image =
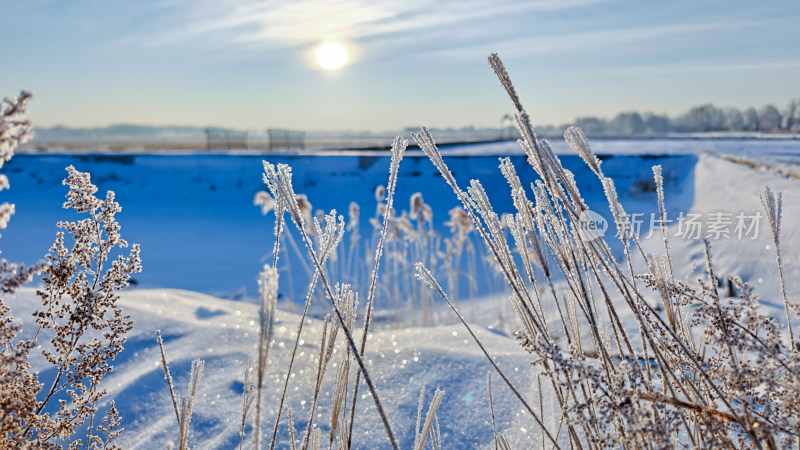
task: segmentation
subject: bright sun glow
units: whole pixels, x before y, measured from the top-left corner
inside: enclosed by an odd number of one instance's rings
[[[316,62],[322,69],[329,70],[336,70],[347,64],[349,55],[347,49],[343,44],[336,42],[326,42],[316,47],[314,54]]]

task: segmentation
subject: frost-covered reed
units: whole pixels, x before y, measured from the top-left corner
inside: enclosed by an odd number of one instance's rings
[[[375,296],[384,294],[398,317],[392,324],[432,324],[437,310],[434,293],[449,307],[487,357],[487,361],[522,404],[542,436],[541,447],[599,448],[603,447],[646,448],[737,446],[776,448],[797,443],[800,412],[800,359],[791,326],[783,331],[775,320],[760,313],[754,290],[734,276],[728,279],[740,296],[726,297],[718,292],[710,245],[705,244],[707,278],[692,285],[675,277],[666,224],[666,198],[661,167],[653,167],[663,245],[661,256],[645,253],[618,198],[614,181],[603,173],[602,164],[579,129],[570,127],[564,138],[596,176],[598,189],[603,189],[624,251],[624,260],[615,259],[605,238],[580,233],[580,221],[588,208],[570,171],[564,168],[548,142],[538,138],[501,60],[493,54],[489,62],[515,106],[521,146],[539,179],[522,181],[510,159],[501,159],[498,167],[508,182],[515,213],[499,216],[478,179],[462,188],[451,173],[430,132],[424,128],[412,136],[437,169],[462,205],[449,211],[452,236],[443,238],[432,233],[435,214],[419,193],[410,198],[408,211],[395,212],[392,201],[398,161],[393,157],[388,184],[377,189],[370,265],[360,260],[357,239],[351,237],[348,249],[340,251],[340,263],[324,265],[315,260],[309,238],[303,237],[317,269],[306,303],[307,309],[317,277],[340,275],[343,280],[369,280],[361,346],[349,344],[335,377],[328,447],[351,448],[359,378],[369,372],[357,370],[354,385],[349,379],[350,360],[363,358]],[[506,302],[520,327],[516,334],[521,348],[531,354],[539,399],[529,399],[504,373],[473,332],[459,303],[459,276],[476,282],[478,260],[487,261],[503,281]],[[770,221],[780,277],[783,282],[780,246],[781,197],[768,190],[761,196]],[[422,423],[424,390],[418,410],[414,447],[419,449],[428,442],[436,449],[442,444],[435,430],[438,418],[430,412]],[[323,280],[323,291],[343,329],[352,331],[356,323],[341,313],[342,292]],[[554,397],[558,416],[553,426],[545,425],[543,387]],[[357,236],[360,208],[350,207],[347,230]],[[783,289],[786,320],[792,322],[799,312]],[[313,416],[300,442],[303,447],[314,444]],[[274,198],[297,199],[292,190],[271,187]],[[508,437],[494,429],[496,448],[510,448]],[[304,215],[287,207],[302,237]],[[416,261],[417,282],[407,283],[409,261]],[[490,401],[491,422],[506,414]],[[324,375],[327,358],[321,354],[316,376]],[[645,300],[649,289],[661,302],[657,307]],[[440,274],[454,295],[448,295],[435,278]],[[318,230],[318,246],[324,249],[326,231]],[[387,416],[379,408],[388,436],[392,436]],[[446,398],[434,396],[430,411]],[[316,403],[320,377],[310,397]],[[470,273],[462,273],[464,251]],[[382,253],[389,257],[380,270]],[[323,348],[330,342],[323,332]]]
[[[274,197],[288,206],[287,210],[290,216],[302,238],[311,259],[320,274],[320,281],[323,287],[325,296],[331,307],[340,327],[344,333],[347,344],[360,369],[359,376],[363,376],[382,422],[390,442],[393,448],[398,448],[397,441],[374,384],[364,363],[363,352],[360,352],[354,340],[352,331],[348,326],[344,315],[338,304],[333,286],[326,272],[323,268],[323,262],[318,251],[314,246],[305,227],[305,219],[299,208],[291,181],[291,170],[288,166],[282,165],[277,166],[264,162],[265,171],[264,180]],[[390,168],[390,180],[396,180],[397,168],[405,150],[406,143],[399,139],[394,142],[392,150],[392,164]],[[380,244],[376,251],[376,261],[373,273],[377,273],[377,269],[382,252]],[[367,316],[365,320],[365,327],[369,325],[371,310],[368,299]],[[343,228],[343,218],[339,217],[339,229]],[[331,222],[335,222],[335,210],[331,215]],[[368,333],[364,333],[364,343]],[[389,194],[394,194],[392,189]],[[353,438],[349,437],[348,442]]]
[[[428,130],[412,135],[462,203],[479,235],[495,258],[512,292],[509,298],[523,326],[516,334],[522,347],[533,355],[536,367],[550,380],[567,436],[555,435],[553,446],[566,439],[572,447],[670,448],[675,446],[776,448],[800,444],[800,355],[790,323],[800,312],[786,295],[779,247],[781,198],[767,189],[762,197],[772,231],[788,326],[782,331],[776,320],[760,313],[758,299],[752,288],[735,276],[728,279],[737,289],[739,297],[725,297],[718,291],[710,245],[705,241],[707,281],[698,279],[695,286],[674,279],[668,238],[664,229],[665,201],[660,167],[654,167],[664,245],[664,255],[645,254],[616,195],[614,181],[604,176],[600,163],[578,128],[568,128],[564,138],[596,175],[606,194],[627,258],[620,266],[603,238],[580,233],[581,214],[587,209],[572,174],[562,166],[547,141],[538,139],[505,68],[498,55],[490,55],[489,62],[512,101],[520,134],[519,142],[540,179],[530,185],[534,200],[530,201],[512,165],[506,159],[499,165],[509,182],[517,213],[506,220],[520,255],[515,257],[480,182],[473,180],[465,191],[457,185]],[[557,305],[559,327],[550,329],[542,307],[545,302]],[[661,301],[665,317],[644,299],[644,289],[654,289]],[[417,271],[449,304],[446,295],[423,265]],[[542,299],[536,286],[544,282],[550,286],[550,299]],[[635,319],[635,328],[622,323],[622,315]],[[644,271],[639,273],[633,257],[644,261]],[[506,447],[504,439],[497,435],[497,448]],[[543,435],[550,434],[538,419]],[[560,296],[554,286],[564,286]]]

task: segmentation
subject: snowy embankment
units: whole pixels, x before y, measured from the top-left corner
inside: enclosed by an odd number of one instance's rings
[[[756,289],[763,303],[773,304],[782,310],[783,306],[777,270],[775,249],[760,196],[767,186],[774,192],[782,192],[783,202],[783,220],[781,229],[780,244],[789,297],[797,299],[800,292],[800,234],[795,232],[800,216],[800,180],[788,177],[767,169],[755,169],[711,155],[702,155],[694,169],[694,192],[690,207],[683,216],[699,215],[703,226],[700,236],[709,237],[716,274],[724,278],[736,274]],[[670,241],[675,273],[683,277],[688,273],[692,262],[699,266],[691,278],[704,275],[702,242],[683,236],[689,229],[684,221],[682,230],[674,222],[670,227],[671,234]],[[645,241],[646,252],[663,253],[660,235],[656,234],[655,238]],[[741,213],[744,229],[737,230]],[[709,228],[715,222],[721,233]],[[666,192],[666,203],[670,204],[670,193]],[[777,318],[781,314],[769,314]],[[755,224],[755,229],[748,229]]]
[[[177,438],[177,424],[161,365],[154,331],[161,330],[179,396],[185,391],[191,359],[202,358],[207,362],[191,424],[190,445],[195,448],[232,448],[238,446],[244,367],[257,353],[258,306],[249,303],[224,300],[188,291],[161,289],[133,289],[122,294],[122,306],[137,322],[113,373],[106,378],[107,400],[114,400],[122,415],[125,430],[119,443],[125,448],[160,448]],[[492,447],[492,429],[485,375],[492,368],[462,326],[450,324],[423,328],[375,329],[368,342],[367,361],[378,391],[403,449],[413,444],[419,390],[427,387],[423,417],[436,387],[446,391],[438,416],[444,448]],[[721,276],[737,274],[755,287],[770,315],[785,323],[775,261],[775,255],[759,196],[765,185],[783,193],[784,219],[782,247],[789,298],[797,299],[800,292],[800,236],[792,232],[800,215],[800,181],[765,170],[756,170],[706,153],[697,158],[695,167],[675,168],[677,175],[668,187],[666,202],[677,213],[702,215],[701,237],[706,237],[709,213],[721,212],[728,234],[710,238],[716,271]],[[483,327],[495,322],[494,310],[499,299],[488,299],[476,306],[476,334],[528,399],[539,407],[536,371],[530,367],[532,359],[512,338]],[[288,405],[293,411],[296,436],[302,436],[308,417],[322,329],[321,319],[307,319],[295,369],[289,385]],[[300,315],[279,310],[268,365],[263,419],[265,434],[271,434],[281,388]],[[497,429],[509,436],[513,449],[541,446],[541,431],[495,374],[493,384]],[[383,428],[365,388],[361,391],[354,435],[358,448],[381,448],[387,445]],[[702,245],[699,240],[685,238],[677,221],[670,224],[670,242],[675,274],[687,274],[693,262],[699,264],[689,277],[703,277]],[[325,377],[315,423],[323,427],[328,425],[335,367],[330,366]],[[654,212],[653,194],[623,190],[621,201],[631,215],[643,208]],[[15,294],[10,302],[17,319],[26,319],[37,303],[32,287]],[[755,237],[753,231],[737,239],[736,218],[740,212],[749,217],[762,213]],[[543,408],[548,428],[555,434],[558,424],[550,396],[545,394]],[[647,253],[664,253],[658,231],[642,243]],[[583,191],[591,206],[602,214],[602,191]],[[279,430],[280,447],[288,445],[287,423],[283,418]],[[639,166],[629,168],[631,173],[646,172],[651,161],[637,158]],[[636,324],[629,319],[624,325],[635,330]],[[341,359],[335,355],[330,364],[338,364]],[[327,442],[327,429],[323,429],[323,442]],[[246,439],[253,437],[249,426]],[[606,233],[615,232],[612,223]],[[559,438],[566,443],[563,429]],[[339,355],[345,350],[339,342]]]

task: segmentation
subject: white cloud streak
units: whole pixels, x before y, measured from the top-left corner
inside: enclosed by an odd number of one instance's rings
[[[467,22],[479,20],[484,22],[500,17],[517,15],[534,11],[551,11],[582,6],[608,0],[503,0],[492,2],[484,0],[390,0],[385,1],[353,0],[276,0],[260,1],[246,0],[210,1],[183,1],[174,2],[181,18],[170,29],[149,38],[145,42],[146,46],[179,45],[200,39],[221,40],[229,44],[276,48],[308,45],[326,39],[337,39],[347,41],[376,39],[409,33],[430,32],[445,27],[453,31]]]
[[[429,53],[428,55],[437,58],[462,59],[473,59],[476,53],[483,54],[489,51],[500,51],[507,57],[554,54],[558,53],[562,55],[586,49],[614,48],[614,53],[619,53],[621,49],[628,45],[637,45],[648,43],[654,49],[658,47],[653,41],[659,42],[663,45],[671,43],[670,39],[697,40],[709,35],[729,31],[740,30],[747,27],[763,26],[764,22],[707,22],[709,23],[678,24],[570,33],[532,36],[448,49]]]

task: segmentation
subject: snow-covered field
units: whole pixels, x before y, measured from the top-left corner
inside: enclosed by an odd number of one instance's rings
[[[346,211],[351,199],[361,204],[361,235],[368,241],[375,208],[374,187],[386,183],[389,156],[361,154],[333,156],[221,155],[173,156],[92,156],[18,155],[5,166],[13,189],[3,196],[16,203],[16,213],[0,241],[5,259],[32,262],[44,255],[55,233],[55,222],[67,217],[60,207],[66,189],[60,185],[66,164],[91,173],[100,190],[114,190],[124,211],[118,216],[124,238],[142,244],[143,273],[137,275],[138,287],[122,293],[122,306],[137,323],[106,385],[122,414],[126,431],[120,441],[124,448],[160,448],[177,438],[177,425],[161,367],[154,330],[161,330],[179,392],[185,389],[191,360],[200,357],[207,363],[192,421],[190,443],[194,448],[230,448],[237,447],[244,366],[257,355],[258,306],[246,299],[255,296],[256,276],[272,246],[272,217],[263,217],[251,201],[261,188],[261,159],[293,165],[296,192],[307,194],[315,209]],[[794,232],[800,213],[800,180],[731,162],[719,157],[724,154],[790,167],[800,161],[800,141],[598,141],[593,147],[601,157],[605,174],[613,178],[628,214],[641,213],[641,237],[649,235],[651,216],[657,209],[650,165],[663,165],[672,253],[676,274],[689,274],[693,262],[702,265],[702,245],[693,233],[709,238],[718,275],[738,275],[756,287],[766,312],[784,323],[774,253],[759,196],[765,185],[783,193],[784,218],[782,248],[789,299],[800,295],[800,235]],[[491,367],[462,327],[445,318],[438,326],[395,329],[378,327],[368,342],[367,361],[402,448],[412,446],[420,387],[427,387],[426,408],[436,387],[446,391],[438,416],[445,448],[486,448],[494,445],[485,378]],[[482,180],[499,213],[512,211],[507,186],[497,167],[497,155],[516,154],[512,159],[526,186],[535,176],[516,147],[498,143],[491,149],[450,149],[444,159],[462,185],[473,177]],[[530,355],[521,350],[513,338],[495,329],[497,298],[483,297],[477,301],[473,317],[477,334],[503,369],[538,407],[539,393]],[[401,164],[396,201],[397,209],[408,209],[407,200],[415,192],[421,192],[433,209],[437,231],[447,235],[446,212],[457,204],[453,195],[428,160],[408,154]],[[322,325],[318,316],[308,320],[288,399],[299,435],[305,429]],[[266,386],[265,428],[270,434],[299,314],[282,309],[277,315]],[[495,375],[493,382],[497,427],[511,438],[512,449],[541,446],[541,434],[509,391]],[[587,203],[610,223],[607,234],[615,231],[599,182],[578,157],[566,154],[558,143],[564,166],[573,171]],[[365,396],[360,402],[355,431],[358,448],[381,448],[388,444],[371,400]],[[16,317],[24,321],[36,303],[34,288],[26,288],[9,299]],[[329,422],[334,370],[329,368],[317,413],[321,427]],[[544,416],[551,432],[557,428],[551,397],[544,393]],[[646,252],[662,253],[660,234],[642,240]],[[295,300],[305,288],[298,277],[294,291],[281,286],[282,294]],[[289,445],[286,425],[280,424],[280,445]],[[700,228],[687,231],[687,221],[679,219],[693,217]],[[297,263],[280,274],[284,281],[287,270],[301,271]],[[702,276],[702,269],[695,269],[691,277]]]

